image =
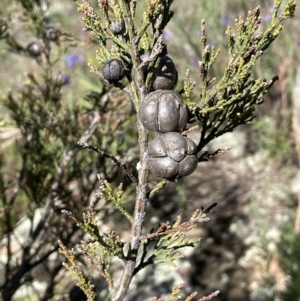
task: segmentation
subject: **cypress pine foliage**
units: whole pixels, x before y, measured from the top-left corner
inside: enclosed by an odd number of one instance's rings
[[[30,60],[38,67],[38,72],[26,72],[21,85],[1,97],[3,114],[0,126],[14,129],[13,143],[1,151],[0,189],[3,209],[1,216],[8,260],[5,266],[5,280],[0,285],[3,301],[11,300],[20,285],[31,280],[29,273],[43,261],[56,254],[55,265],[49,264],[52,277],[41,300],[49,300],[53,295],[54,279],[63,266],[70,271],[89,300],[99,300],[93,281],[89,277],[92,269],[106,281],[108,289],[107,300],[120,301],[124,299],[136,274],[147,266],[162,263],[173,265],[182,255],[177,251],[187,246],[193,247],[200,240],[187,238],[187,233],[206,220],[214,204],[207,208],[199,208],[186,221],[179,215],[173,220],[162,222],[149,232],[142,232],[148,201],[172,181],[177,181],[193,172],[197,165],[225,151],[221,148],[211,153],[202,150],[210,141],[253,120],[256,106],[262,104],[264,96],[277,80],[277,75],[269,79],[256,78],[253,71],[257,63],[283,29],[283,20],[293,17],[296,5],[295,0],[282,1],[276,0],[269,26],[261,31],[260,7],[256,7],[245,16],[236,19],[234,29],[228,26],[226,33],[228,54],[222,78],[211,77],[211,69],[221,51],[209,45],[204,20],[200,21],[201,32],[198,85],[191,77],[188,69],[185,75],[177,74],[176,62],[167,56],[169,50],[162,34],[174,14],[172,7],[173,0],[145,0],[142,18],[135,14],[143,2],[131,0],[100,0],[94,7],[88,0],[75,0],[78,11],[82,13],[82,27],[97,50],[88,67],[98,82],[82,100],[75,94],[68,98],[63,89],[74,80],[62,71],[62,59],[67,53],[67,64],[72,67],[81,61],[82,57],[70,53],[78,40],[65,29],[51,25],[46,15],[51,3],[38,0],[18,0],[23,30],[33,39],[24,45],[11,33],[12,19],[1,18],[0,37],[11,52]],[[149,131],[138,113],[147,96],[158,91],[164,89],[160,95],[175,90],[188,113],[177,113],[188,117],[184,125],[176,132],[162,133]],[[19,263],[13,263],[12,228],[20,213],[18,206],[25,207],[32,225],[25,243],[20,244]],[[99,215],[103,225],[110,220],[110,214],[130,229],[130,238],[126,242],[116,230],[99,227]],[[176,108],[170,115],[163,98],[149,109],[155,122],[162,123],[169,115],[176,116]],[[121,276],[115,280],[113,266],[118,261],[123,262]],[[199,129],[201,134],[198,141],[189,142],[188,134]],[[5,161],[15,162],[15,169],[7,177]],[[176,300],[183,286],[176,286],[168,300]],[[43,208],[39,219],[33,227],[38,208]],[[199,300],[207,300],[217,295],[217,291]],[[168,79],[161,87],[157,82],[157,78]],[[196,297],[194,292],[183,300],[189,301]],[[149,171],[161,168],[155,177]],[[50,244],[51,248],[43,248],[39,242],[42,236],[43,246]],[[165,108],[165,114],[158,115],[158,110]],[[150,158],[158,162],[153,169]],[[178,78],[184,78],[183,84],[177,84]],[[202,91],[197,96],[195,90]]]

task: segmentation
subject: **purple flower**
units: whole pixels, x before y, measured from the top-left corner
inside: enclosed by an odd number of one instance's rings
[[[220,21],[221,21],[222,24],[226,26],[229,25],[230,25],[230,18],[226,17],[228,16],[223,16]]]
[[[264,20],[265,22],[269,22],[271,20],[272,16],[272,15],[273,14],[269,13],[265,15]]]
[[[70,76],[66,74],[60,74],[58,78],[58,81],[61,86],[62,86],[66,85],[70,83]]]
[[[83,60],[83,56],[78,54],[68,54],[66,57],[66,62],[68,67],[71,68],[75,67],[75,66]]]
[[[164,40],[168,41],[172,39],[172,33],[171,32],[166,30],[166,31],[163,32],[163,36]]]
[[[202,33],[200,29],[199,29],[195,31],[196,36],[201,36]]]
[[[269,22],[271,20],[272,16],[272,12],[274,9],[274,4],[270,4],[272,5],[269,5],[269,9],[268,10],[269,12],[265,15],[263,19],[265,22]]]

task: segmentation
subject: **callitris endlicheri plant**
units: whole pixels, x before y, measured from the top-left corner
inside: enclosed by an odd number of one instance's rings
[[[134,107],[137,118],[139,161],[134,171],[119,159],[97,146],[79,140],[78,145],[93,151],[113,161],[127,176],[136,192],[134,212],[128,212],[123,205],[125,189],[120,185],[115,190],[107,180],[99,175],[100,192],[90,205],[89,210],[83,214],[82,221],[69,211],[64,212],[71,218],[86,232],[86,236],[76,249],[68,250],[61,241],[60,250],[70,262],[63,265],[78,279],[78,284],[90,301],[97,298],[92,282],[84,277],[76,259],[79,253],[107,281],[110,300],[119,301],[124,299],[129,289],[133,277],[146,266],[161,263],[173,263],[181,256],[176,250],[197,244],[198,239],[191,240],[186,237],[187,232],[208,219],[207,215],[214,204],[209,208],[199,208],[187,221],[182,221],[180,215],[173,221],[161,223],[149,233],[143,233],[143,224],[148,200],[172,181],[177,181],[193,173],[197,167],[201,168],[201,163],[226,150],[218,149],[211,153],[202,150],[210,141],[236,128],[253,120],[255,107],[263,103],[263,97],[279,78],[275,77],[267,80],[253,77],[253,69],[257,62],[283,29],[282,21],[293,16],[296,5],[296,1],[290,0],[281,6],[281,0],[275,0],[271,22],[266,30],[261,30],[260,8],[256,7],[245,16],[235,20],[235,29],[228,26],[226,33],[228,44],[228,59],[225,64],[223,76],[217,79],[211,76],[211,67],[218,57],[220,51],[207,43],[204,20],[200,21],[201,31],[200,46],[202,55],[197,66],[189,66],[193,68],[198,68],[200,80],[194,83],[187,70],[182,86],[178,84],[178,79],[183,75],[177,74],[176,63],[168,54],[168,48],[163,39],[164,30],[173,15],[172,0],[145,0],[145,9],[140,22],[136,15],[137,7],[142,2],[131,0],[106,0],[98,1],[99,7],[92,7],[87,0],[76,0],[77,10],[83,14],[82,28],[89,33],[99,46],[96,52],[97,63],[90,64],[91,71],[105,81],[110,87],[119,89],[128,95]],[[95,206],[99,198],[104,198],[111,202],[126,218],[131,228],[130,238],[126,242],[114,230],[104,231],[98,227]],[[123,262],[121,277],[115,279],[112,268],[116,258]],[[194,130],[200,130],[199,141],[194,141],[187,137]],[[181,289],[177,286],[168,300],[176,300]],[[213,292],[210,296],[204,297],[200,300],[211,299],[218,292]],[[38,48],[32,46],[33,55],[38,55]],[[184,300],[192,300],[196,294],[192,294]],[[200,94],[195,94],[196,84]]]
[[[53,17],[52,5],[50,1],[32,0],[18,0],[2,5],[0,12],[1,81],[0,88],[0,249],[0,300],[10,301],[20,294],[24,298],[47,300],[54,298],[66,298],[74,292],[67,280],[62,290],[57,289],[57,280],[60,274],[66,272],[62,265],[65,258],[59,251],[58,238],[69,248],[82,239],[82,230],[76,226],[75,222],[62,215],[61,210],[71,208],[80,216],[99,185],[95,169],[111,184],[118,173],[117,167],[103,157],[91,157],[89,153],[76,145],[77,141],[88,142],[98,145],[110,145],[109,151],[114,155],[123,148],[124,141],[118,131],[131,114],[125,107],[127,100],[122,91],[109,92],[103,82],[96,78],[95,83],[87,77],[79,77],[80,69],[86,67],[80,54],[78,39],[62,24],[57,23]],[[31,290],[37,282],[46,284],[41,290]],[[132,144],[126,138],[126,145],[129,149]],[[112,105],[118,107],[118,111],[111,109]],[[88,93],[84,85],[89,82]]]

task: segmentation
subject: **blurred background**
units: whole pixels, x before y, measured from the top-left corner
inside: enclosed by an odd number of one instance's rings
[[[213,151],[219,148],[232,147],[229,151],[207,162],[200,163],[195,173],[179,182],[170,184],[151,199],[146,218],[146,229],[181,212],[184,218],[188,218],[195,209],[218,203],[209,215],[210,221],[203,224],[190,235],[201,237],[201,241],[195,249],[187,249],[185,258],[180,261],[176,270],[168,266],[149,267],[136,276],[126,300],[146,300],[169,293],[175,285],[182,282],[186,284],[182,295],[197,291],[199,298],[216,290],[222,292],[213,300],[222,301],[233,301],[246,300],[259,301],[284,300],[295,301],[300,299],[300,173],[299,169],[300,149],[300,15],[297,7],[295,17],[285,22],[283,31],[263,56],[254,71],[258,77],[269,79],[275,75],[279,75],[279,80],[264,99],[263,105],[257,107],[255,121],[216,139],[207,146],[206,150]],[[10,204],[6,199],[13,196],[14,183],[20,180],[20,167],[24,161],[19,152],[23,133],[20,124],[11,118],[7,105],[10,93],[21,90],[28,84],[28,74],[38,77],[50,70],[64,79],[60,97],[76,116],[76,125],[83,123],[80,134],[84,132],[86,122],[92,118],[89,114],[94,107],[102,105],[106,87],[96,75],[89,72],[88,62],[95,63],[96,44],[81,27],[81,17],[72,1],[53,0],[45,15],[48,24],[60,29],[69,47],[53,46],[57,61],[46,69],[41,62],[23,54],[12,52],[4,41],[0,41],[0,92],[2,96],[0,129],[1,159],[1,175],[0,226],[0,287],[3,293],[23,259],[18,248],[25,246],[26,235],[35,229],[33,225],[50,192],[41,191],[40,200],[34,200],[25,188],[15,196]],[[200,23],[204,19],[209,44],[221,49],[220,55],[212,70],[212,77],[220,78],[227,63],[227,56],[225,31],[228,25],[234,28],[235,19],[260,5],[262,16],[261,28],[265,28],[270,20],[273,7],[272,1],[250,0],[246,1],[234,0],[211,1],[201,0],[177,1],[173,5],[175,13],[164,34],[169,54],[175,63],[179,74],[178,91],[182,88],[186,70],[190,70],[191,79],[200,84],[198,72],[198,62],[201,58],[200,41],[201,36]],[[23,274],[12,296],[2,300],[85,300],[72,277],[60,268],[63,260],[57,253],[57,248],[44,257],[37,251],[36,266]],[[105,163],[90,158],[87,152],[87,158],[80,157],[74,164],[78,167],[82,162],[86,164],[79,187],[77,182],[68,181],[68,196],[72,202],[64,201],[57,208],[84,210],[98,185],[85,186],[85,174],[95,175]],[[37,39],[28,28],[23,27],[20,1],[1,0],[1,18],[11,18],[9,33],[25,48]],[[127,139],[126,133],[136,134],[133,123],[126,122],[113,131],[112,138],[119,141],[114,147],[115,153],[126,157],[127,162],[135,163],[137,152],[134,138]],[[109,125],[128,113],[134,118],[130,105],[117,90],[109,93],[111,103],[120,107],[118,113],[110,115],[105,110],[104,121]],[[107,208],[108,215],[98,215],[101,221],[126,237],[128,233],[112,209]],[[104,282],[98,279],[96,286],[102,301],[106,299],[106,287]],[[112,142],[99,137],[109,133],[101,130],[95,142],[104,148]],[[7,251],[8,239],[17,239],[16,255]],[[25,217],[29,217],[27,230],[17,232],[12,236],[8,236],[22,222],[28,222]],[[71,247],[81,235],[74,230],[69,241]],[[57,212],[58,223],[63,228],[67,221]],[[73,145],[79,140],[79,136],[65,140],[66,144]],[[82,109],[86,112],[82,120],[74,113]],[[128,188],[128,209],[134,197]],[[99,98],[91,109],[88,102],[94,99],[94,94]],[[61,148],[59,162],[68,148]],[[108,165],[104,173],[109,174],[113,167]],[[53,236],[56,242],[64,231]],[[63,133],[58,146],[65,143]],[[195,100],[200,93],[195,87]],[[139,12],[144,10],[138,0]],[[60,107],[62,118],[67,115]],[[14,263],[8,268],[8,258]],[[57,264],[57,270],[53,270],[53,262]],[[92,159],[94,165],[87,170]],[[96,1],[90,1],[96,9]],[[53,172],[57,168],[54,161]],[[92,273],[93,280],[98,278]],[[73,133],[71,128],[68,135]]]

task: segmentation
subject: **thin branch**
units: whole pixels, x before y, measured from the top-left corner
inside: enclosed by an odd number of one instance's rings
[[[222,148],[218,149],[212,153],[211,153],[207,151],[203,152],[198,159],[198,162],[208,161],[211,158],[219,155],[222,154],[231,149],[231,147],[224,147],[226,148]]]
[[[153,239],[159,236],[162,236],[167,235],[173,233],[180,232],[187,232],[194,228],[198,223],[202,221],[201,219],[192,219],[188,221],[181,224],[173,228],[171,228],[171,226],[170,222],[167,222],[160,224],[159,228],[154,232],[153,233],[149,233],[140,237],[140,240],[151,239]],[[205,218],[205,215],[203,215],[203,218]]]
[[[146,191],[148,180],[148,176],[149,172],[147,168],[147,141],[148,143],[147,135],[147,131],[139,121],[138,124],[139,134],[140,156],[140,160],[139,179],[137,187],[137,192],[135,205],[134,216],[131,232],[129,250],[127,255],[128,259],[125,265],[118,287],[117,287],[111,301],[119,301],[123,300],[128,290],[133,276],[135,271],[135,266],[138,254],[140,243],[140,238],[142,234],[142,228],[148,199],[147,198],[147,191]]]
[[[147,195],[149,199],[154,196],[157,192],[165,187],[169,182],[168,180],[164,179],[161,181],[149,192],[148,193]]]
[[[196,301],[204,301],[209,300],[218,295],[220,292],[219,290],[216,291],[207,296],[205,296],[198,300]]]
[[[117,158],[110,154],[90,144],[80,141],[76,144],[86,149],[92,150],[110,159],[114,162],[114,164],[121,168],[126,173],[129,178],[133,183],[138,184],[138,181],[136,177],[131,173],[130,173],[126,164],[119,161]]]

